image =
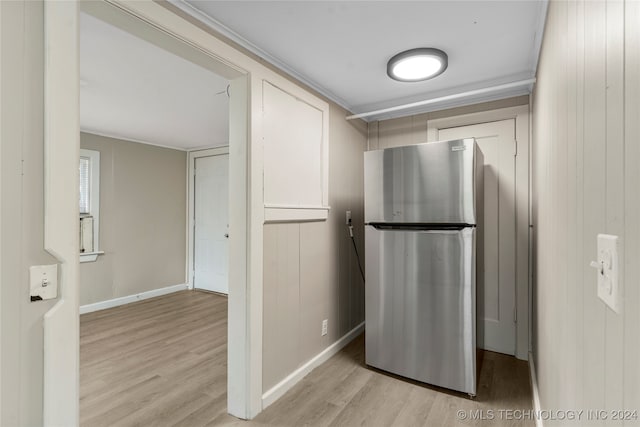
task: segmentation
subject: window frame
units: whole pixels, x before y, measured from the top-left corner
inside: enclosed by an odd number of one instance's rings
[[[79,158],[89,158],[89,215],[93,217],[93,233],[94,251],[80,254],[80,263],[96,261],[97,257],[105,252],[100,250],[99,238],[100,210],[100,152],[96,150],[84,149],[80,149]],[[78,213],[79,218],[88,214]],[[79,213],[79,205],[78,210]]]

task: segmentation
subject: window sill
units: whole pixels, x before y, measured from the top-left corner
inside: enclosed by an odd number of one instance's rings
[[[103,255],[105,251],[95,251],[97,252],[81,253],[80,256],[80,263],[93,262],[97,260],[98,255]]]

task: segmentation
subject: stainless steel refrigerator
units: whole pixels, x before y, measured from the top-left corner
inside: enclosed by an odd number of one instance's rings
[[[480,265],[477,248],[481,248],[483,156],[474,139],[463,139],[365,152],[365,223],[366,275],[365,301],[366,333],[366,363],[373,367],[423,382],[475,395],[477,379],[476,358],[476,266]]]

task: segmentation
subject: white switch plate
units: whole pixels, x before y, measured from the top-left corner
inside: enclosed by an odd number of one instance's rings
[[[350,225],[351,223],[352,218],[351,211],[349,210],[345,212],[345,217],[346,225]]]
[[[323,336],[327,335],[328,331],[328,319],[324,319],[322,323],[322,331],[321,335]]]
[[[597,239],[597,249],[598,253],[597,264],[598,276],[597,295],[603,301],[613,310],[617,313],[620,313],[622,309],[622,300],[621,289],[619,279],[619,257],[618,236],[603,234],[598,234]]]
[[[30,293],[31,297],[38,297],[43,300],[56,298],[57,296],[58,277],[57,270],[58,266],[56,264],[52,265],[30,266]]]

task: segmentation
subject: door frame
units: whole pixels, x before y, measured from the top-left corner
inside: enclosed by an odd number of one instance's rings
[[[193,280],[194,276],[195,236],[195,163],[196,159],[201,158],[229,154],[229,146],[223,146],[214,148],[190,151],[188,152],[187,183],[187,193],[188,197],[187,210],[187,259],[186,272],[187,282],[189,289],[195,289]]]
[[[518,106],[435,119],[427,121],[427,140],[431,142],[436,141],[439,129],[481,124],[515,118],[516,150],[515,190],[516,198],[516,290],[516,343],[515,356],[519,359],[527,361],[531,350],[532,325],[531,318],[532,293],[530,271],[531,242],[530,187],[529,171],[530,165],[530,109],[529,105]]]
[[[261,148],[257,143],[261,131],[258,92],[250,90],[273,72],[241,52],[156,2],[129,2],[122,0],[104,0],[91,2],[72,0],[64,2],[46,1],[44,9],[45,47],[44,73],[45,91],[44,109],[45,119],[44,151],[45,187],[44,248],[57,258],[61,272],[59,279],[59,300],[44,316],[43,422],[44,426],[79,425],[79,261],[77,207],[78,190],[67,183],[77,182],[79,151],[79,11],[86,8],[101,9],[107,13],[120,13],[150,25],[142,31],[159,32],[172,38],[175,45],[184,43],[205,54],[217,64],[219,73],[231,81],[230,114],[230,228],[236,237],[230,244],[228,334],[236,338],[228,344],[227,411],[236,417],[250,419],[262,411],[262,227],[264,220],[262,186],[262,163]]]

